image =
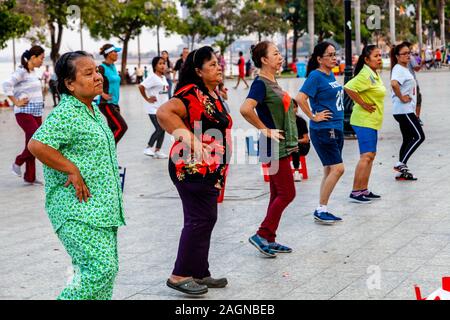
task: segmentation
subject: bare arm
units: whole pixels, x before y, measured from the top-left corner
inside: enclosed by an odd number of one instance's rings
[[[173,98],[159,107],[156,114],[158,122],[165,131],[174,136],[175,140],[181,141],[194,151],[195,157],[199,160],[209,158],[210,148],[208,145],[202,143],[186,126],[183,121],[187,116],[187,111],[182,101],[177,98]]]
[[[28,149],[36,158],[49,167],[56,170],[68,174],[68,179],[64,186],[67,187],[72,183],[76,191],[76,195],[80,202],[84,201],[87,202],[88,198],[91,196],[89,190],[85,184],[83,179],[77,166],[70,161],[66,158],[58,151],[51,147],[36,140],[31,139],[28,144]]]
[[[257,101],[250,99],[246,99],[242,105],[240,111],[243,117],[251,124],[262,132],[266,136],[273,139],[278,142],[284,139],[282,134],[282,130],[275,129],[271,129],[267,128],[265,124],[261,120],[255,112],[255,109],[257,105]]]
[[[146,95],[145,88],[143,85],[139,85],[138,87],[140,92],[142,96],[147,102],[152,103],[156,102],[157,100],[158,99],[154,96],[151,96],[149,97]]]
[[[412,98],[408,96],[404,96],[401,94],[400,85],[397,80],[391,80],[391,85],[393,90],[395,94],[401,101],[401,102],[406,103],[410,102],[412,99]]]
[[[301,139],[298,139],[298,142],[301,144],[306,144],[310,142],[310,139],[308,134],[306,132]]]
[[[375,105],[371,105],[365,102],[359,94],[358,92],[345,88],[345,90],[352,100],[358,104],[367,111],[371,113],[372,113],[376,110],[376,106]]]
[[[313,114],[308,103],[308,101],[309,97],[304,93],[303,92],[299,92],[295,99],[298,104],[303,112],[305,113],[308,118],[315,122],[326,121],[331,118],[332,118],[330,110],[326,110]]]

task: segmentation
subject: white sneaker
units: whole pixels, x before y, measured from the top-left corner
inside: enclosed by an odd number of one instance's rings
[[[144,155],[151,156],[149,157],[153,157],[155,156],[155,152],[149,147],[148,147],[144,149]]]
[[[11,172],[18,177],[21,177],[22,176],[21,167],[17,165],[14,163],[13,163],[11,168]]]
[[[160,159],[167,159],[168,157],[168,156],[160,151],[156,151],[155,154],[155,158]]]
[[[295,171],[294,174],[294,181],[298,182],[302,181],[302,177],[300,173],[301,172]]]

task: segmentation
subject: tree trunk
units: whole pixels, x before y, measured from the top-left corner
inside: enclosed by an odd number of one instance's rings
[[[293,37],[292,55],[292,62],[295,63],[297,56],[297,44],[299,37],[298,31],[294,28]]]
[[[157,53],[159,57],[160,55],[160,26],[159,23],[156,27],[157,39]]]
[[[314,1],[312,0],[308,0],[307,5],[308,5],[307,9],[308,13],[308,31],[310,44],[309,47],[309,53],[311,54],[313,53],[315,44],[314,43],[314,30],[315,28],[314,23],[315,25],[314,18]]]
[[[390,41],[392,45],[395,45],[396,41],[396,27],[395,22],[396,18],[395,13],[395,0],[389,0],[389,9],[390,29]]]
[[[355,0],[355,40],[356,50],[356,54],[360,55],[361,53],[361,1],[359,0]]]
[[[446,47],[446,43],[445,24],[445,0],[440,0],[439,4],[439,8],[440,32],[441,42],[441,46],[444,46],[444,51]]]
[[[126,35],[126,36],[123,42],[122,58],[121,65],[121,72],[122,84],[125,84],[126,82],[126,74],[127,62],[128,48],[130,37],[130,35]]]
[[[422,17],[422,0],[418,0],[417,2],[416,13],[416,31],[418,36],[419,48],[419,55],[421,58],[423,43],[423,36]]]
[[[59,58],[59,53],[61,45],[63,30],[63,26],[61,22],[57,21],[57,24],[58,30],[56,35],[56,30],[54,24],[54,22],[49,21],[48,24],[50,32],[51,38],[51,50],[50,57],[53,63],[53,67],[55,67],[56,63]]]

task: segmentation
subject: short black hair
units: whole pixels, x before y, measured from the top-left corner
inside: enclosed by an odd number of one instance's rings
[[[67,80],[74,81],[76,78],[76,74],[77,70],[76,66],[76,62],[79,58],[88,57],[93,58],[92,55],[84,51],[77,51],[73,52],[69,52],[64,54],[60,57],[56,63],[55,67],[55,71],[57,78],[57,89],[60,94],[66,94],[73,95],[66,86],[64,81]]]
[[[161,56],[157,56],[153,58],[152,61],[152,66],[154,73],[157,65],[158,65],[159,61],[163,59]]]

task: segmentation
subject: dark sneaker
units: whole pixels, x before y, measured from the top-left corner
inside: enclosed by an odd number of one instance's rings
[[[208,291],[208,287],[205,285],[201,285],[195,282],[193,278],[188,278],[188,279],[175,283],[170,281],[170,279],[168,279],[166,283],[168,287],[169,287],[175,290],[191,295],[199,295],[206,294]]]
[[[210,277],[204,277],[206,278],[198,279],[194,278],[194,281],[199,284],[201,285],[205,285],[209,288],[224,288],[228,283],[228,282],[226,278],[221,278],[217,279]]]
[[[395,179],[399,181],[416,181],[417,179],[417,178],[413,176],[413,174],[407,171],[406,172],[402,172],[396,175]]]
[[[266,256],[271,258],[275,258],[276,256],[276,252],[271,249],[270,249],[268,241],[265,239],[256,234],[249,238],[249,242],[257,248],[260,252]]]
[[[358,203],[371,203],[371,200],[367,197],[365,195],[361,194],[357,196],[353,195],[353,193],[351,193],[349,197],[351,202]]]
[[[379,195],[377,195],[371,192],[368,192],[370,193],[364,195],[364,197],[369,199],[372,200],[376,200],[381,199],[381,196]]]
[[[269,248],[273,251],[277,253],[291,253],[292,251],[292,249],[286,246],[280,244],[276,242],[269,242]]]
[[[333,224],[337,222],[341,222],[342,220],[342,218],[333,215],[333,214],[326,212],[320,212],[320,213],[316,210],[314,213],[314,218],[315,222],[322,224],[326,224],[328,225]]]

